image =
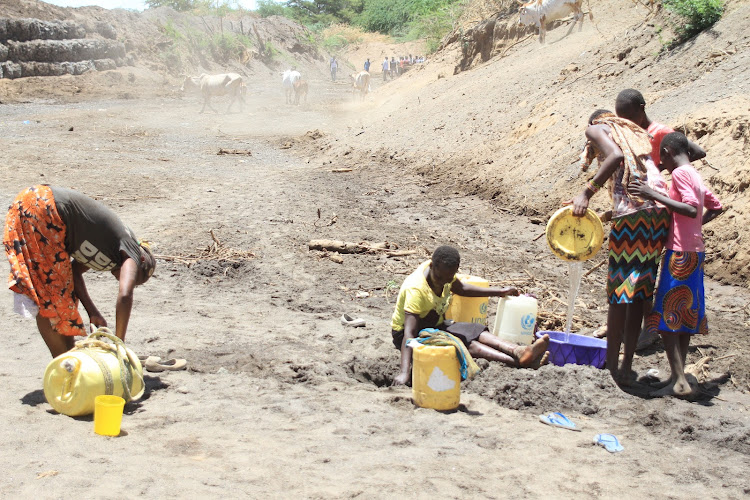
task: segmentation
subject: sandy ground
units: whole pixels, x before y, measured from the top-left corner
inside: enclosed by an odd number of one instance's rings
[[[560,29],[548,33],[549,44],[542,50],[530,39],[508,57],[453,76],[454,54],[441,54],[392,83],[373,78],[374,91],[363,104],[352,98],[345,80],[334,84],[310,70],[310,100],[300,107],[285,106],[273,71],[253,76],[244,113],[199,115],[198,98],[178,96],[174,79],[140,67],[78,77],[0,81],[0,133],[3,155],[0,205],[6,206],[20,189],[41,182],[76,188],[108,204],[161,254],[155,276],[139,290],[126,342],[137,354],[187,358],[188,371],[146,374],[147,392],[141,401],[127,404],[120,438],[95,436],[91,419],[57,415],[45,401],[40,380],[50,356],[33,324],[12,314],[10,292],[0,293],[0,317],[7,338],[0,348],[1,411],[0,498],[260,497],[326,498],[461,497],[562,497],[741,498],[750,493],[749,290],[706,280],[710,335],[693,342],[688,363],[709,362],[706,371],[698,370],[698,393],[693,401],[649,398],[649,385],[638,382],[628,394],[615,386],[605,371],[573,366],[518,370],[482,363],[482,373],[463,385],[460,410],[446,414],[413,406],[409,388],[389,388],[399,357],[390,342],[389,323],[398,284],[438,245],[448,243],[461,248],[463,270],[540,296],[540,323],[560,328],[569,284],[565,265],[551,255],[542,237],[547,210],[575,188],[567,162],[561,174],[542,172],[543,165],[576,152],[582,133],[579,122],[594,106],[609,103],[629,74],[596,76],[592,70],[621,44],[635,43],[649,63],[655,40],[642,46],[608,0],[597,12],[598,28],[589,24],[563,41]],[[742,94],[743,65],[749,51],[738,49],[693,81],[665,80],[655,88],[656,110],[671,119],[684,118],[671,105],[692,94],[695,108],[719,96],[730,119],[745,112],[725,100]],[[601,325],[605,317],[604,268],[585,276],[575,310],[574,330],[586,333]],[[344,255],[340,264],[306,246],[314,238],[393,243],[418,252],[412,256]],[[255,253],[243,261],[203,260],[189,266],[165,256],[186,256],[212,244],[211,229],[225,247]],[[92,298],[112,323],[117,284],[111,276],[92,274],[86,278]],[[643,375],[650,367],[668,373],[663,349],[659,345],[638,355],[633,366]],[[539,423],[538,414],[561,410],[584,428],[579,434]],[[626,449],[615,456],[592,444],[594,434],[615,432]],[[726,128],[701,138],[715,149],[739,151]],[[720,233],[732,224],[742,226],[743,192],[731,201],[738,218],[717,219],[709,229]],[[542,84],[528,90],[535,77],[567,85],[566,79],[584,78],[547,99]],[[365,329],[349,329],[338,322],[344,311],[367,320]],[[677,67],[683,60],[672,54],[647,71]],[[371,49],[359,46],[350,55],[358,68]],[[718,30],[717,48],[733,35],[729,27]],[[252,155],[217,155],[220,148],[251,151]],[[583,60],[583,50],[603,52],[599,59]],[[396,50],[373,45],[371,57]],[[586,272],[602,260],[601,254],[584,265]],[[582,68],[560,74],[573,60]],[[603,40],[602,29],[622,38]],[[226,100],[213,103],[222,112]]]
[[[7,337],[0,350],[2,441],[0,496],[11,498],[84,496],[88,498],[267,497],[341,498],[454,497],[742,497],[750,491],[746,472],[749,464],[748,397],[728,384],[707,386],[699,402],[646,398],[644,386],[628,395],[613,385],[605,372],[583,367],[544,367],[537,372],[488,366],[464,388],[458,412],[442,413],[413,406],[408,388],[388,388],[399,358],[389,341],[389,319],[394,299],[386,284],[403,279],[427,254],[395,258],[347,254],[342,265],[306,248],[311,238],[387,241],[424,252],[449,242],[463,249],[464,270],[496,280],[513,280],[528,291],[565,286],[566,275],[541,240],[531,241],[543,228],[530,219],[509,215],[476,198],[444,192],[395,165],[363,164],[350,173],[331,173],[332,165],[306,132],[318,128],[343,139],[362,125],[344,88],[318,81],[328,97],[298,108],[279,106],[282,97],[275,87],[266,87],[264,101],[251,96],[249,114],[197,115],[197,99],[162,99],[5,105],[0,126],[5,152],[0,202],[7,204],[22,187],[41,182],[74,187],[109,204],[163,255],[184,255],[209,245],[211,228],[225,246],[255,252],[256,258],[241,262],[203,261],[190,266],[161,259],[155,276],[138,291],[127,342],[137,353],[189,359],[189,371],[148,375],[145,399],[127,405],[120,438],[95,436],[91,418],[72,418],[54,413],[42,395],[41,376],[50,357],[33,324],[12,315],[8,291],[0,315]],[[746,290],[709,283],[714,324],[722,325],[748,301]],[[590,323],[603,320],[603,275],[594,273],[584,281],[582,297]],[[113,321],[116,286],[110,275],[87,276],[90,292],[107,318]],[[563,410],[584,428],[577,434],[538,423],[538,413]],[[598,432],[617,433],[626,451],[612,456],[590,442]],[[637,369],[667,368],[659,349],[636,360]],[[338,322],[343,311],[365,318],[364,329],[347,329]],[[252,150],[252,156],[216,155],[221,147]],[[729,326],[720,326],[704,345],[731,333]],[[355,291],[368,291],[370,297],[356,298]]]

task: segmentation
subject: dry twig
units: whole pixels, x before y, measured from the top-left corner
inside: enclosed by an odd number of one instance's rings
[[[605,264],[608,263],[608,258],[606,258],[583,274],[583,277],[586,277],[599,268]]]
[[[185,264],[189,266],[199,261],[220,261],[233,263],[237,263],[251,259],[256,256],[253,252],[226,247],[218,238],[214,233],[213,228],[209,232],[212,239],[213,243],[202,249],[198,249],[197,253],[178,255],[171,255],[157,254],[153,257],[163,260],[178,262]]]

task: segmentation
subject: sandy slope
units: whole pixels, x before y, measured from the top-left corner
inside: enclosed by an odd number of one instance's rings
[[[397,153],[395,160],[437,179],[446,186],[494,200],[518,213],[547,215],[578,190],[585,180],[576,167],[587,116],[597,108],[613,108],[616,94],[624,88],[639,88],[646,98],[649,117],[685,131],[708,151],[708,159],[718,171],[703,163],[696,164],[705,179],[731,209],[722,220],[707,226],[709,253],[707,271],[717,278],[744,287],[750,258],[742,243],[748,239],[747,150],[750,139],[750,105],[747,86],[750,39],[746,27],[750,19],[750,5],[743,1],[729,2],[725,16],[715,27],[672,51],[660,54],[663,40],[671,38],[663,12],[653,18],[645,9],[616,1],[601,1],[592,6],[595,22],[585,21],[581,33],[576,30],[566,37],[567,26],[550,31],[547,44],[542,47],[532,38],[509,49],[505,58],[497,55],[483,64],[478,57],[472,69],[454,75],[464,42],[461,38],[433,57],[422,70],[411,72],[376,94],[371,109],[385,111],[385,116],[371,123],[366,134],[348,140],[340,149],[362,150],[362,159],[384,147]],[[504,48],[508,40],[497,38],[484,43]],[[604,193],[598,199],[599,207],[608,205]]]

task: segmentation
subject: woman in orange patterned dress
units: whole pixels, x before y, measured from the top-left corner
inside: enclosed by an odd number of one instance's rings
[[[132,233],[112,211],[102,204],[76,191],[39,184],[21,192],[12,203],[7,214],[3,242],[10,265],[9,287],[14,293],[14,309],[23,316],[36,318],[38,328],[53,358],[73,348],[75,335],[85,335],[83,320],[78,310],[78,301],[82,302],[92,326],[107,326],[107,322],[98,310],[89,296],[83,277],[86,270],[109,271],[119,280],[119,287],[116,305],[116,335],[124,340],[132,308],[134,287],[148,281],[154,270],[156,262],[147,245],[139,242]]]

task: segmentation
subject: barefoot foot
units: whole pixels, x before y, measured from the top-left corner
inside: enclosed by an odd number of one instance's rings
[[[529,367],[539,358],[545,355],[546,352],[549,345],[549,335],[545,334],[544,336],[537,340],[531,346],[520,346],[514,350],[514,355],[516,358],[520,367]]]
[[[693,390],[692,386],[685,380],[683,381],[679,381],[674,384],[673,389],[674,395],[678,397],[684,397],[692,395]]]
[[[674,390],[674,382],[670,379],[668,384],[661,389],[650,393],[650,397],[658,397],[671,396],[675,395]]]
[[[535,370],[548,363],[549,355],[550,355],[549,351],[545,351],[542,356],[539,357],[534,360],[528,367]]]
[[[666,386],[674,383],[674,382],[671,377],[666,379],[649,382],[648,384],[652,387],[659,389],[666,387]]]

